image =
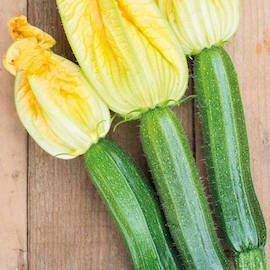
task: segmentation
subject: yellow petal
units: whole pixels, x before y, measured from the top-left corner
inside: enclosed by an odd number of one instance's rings
[[[230,39],[236,31],[238,27],[240,18],[240,4],[239,0],[156,0],[159,6],[161,11],[174,30],[184,50],[187,55],[196,54],[205,48],[209,48],[215,45],[221,45]]]
[[[15,86],[15,101],[17,112],[21,121],[30,135],[45,151],[54,156],[65,159],[74,158],[75,150],[66,146],[64,142],[52,131],[48,124],[41,108],[39,104],[32,91],[27,79],[25,72],[18,72],[16,77]]]
[[[11,37],[15,40],[25,38],[35,38],[40,46],[46,49],[52,48],[55,44],[55,40],[48,34],[37,28],[29,24],[28,25],[27,18],[24,16],[16,16],[18,17],[13,17],[9,20],[8,25]]]
[[[18,38],[9,48],[4,59],[4,65],[12,74],[16,75],[15,92],[16,107],[20,118],[29,133],[40,146],[46,151],[52,155],[64,159],[69,159],[74,158],[86,152],[92,144],[96,143],[100,138],[106,136],[110,127],[110,117],[109,110],[96,94],[82,73],[79,67],[70,61],[53,53],[52,51],[44,47],[36,37],[28,37],[26,38]]]
[[[177,44],[176,38],[161,15],[155,3],[149,0],[102,0],[98,1],[78,0],[57,0],[58,6],[65,30],[76,57],[90,82],[94,85],[100,95],[114,112],[127,116],[131,116],[147,110],[170,100],[180,100],[186,89],[188,76],[187,63],[181,48]]]
[[[4,66],[11,74],[15,76],[18,69],[25,71],[29,73],[42,72],[42,70],[48,68],[47,62],[48,63],[51,56],[52,52],[48,50],[44,50],[44,49],[40,47],[36,39],[32,39],[19,39],[12,44],[7,51],[3,61]]]
[[[85,153],[93,143],[97,142],[99,138],[106,136],[110,127],[110,117],[108,109],[92,90],[89,84],[82,74],[78,66],[64,58],[53,54],[49,69],[41,73],[34,74],[27,77],[32,90],[38,101],[48,124],[53,132],[65,143],[65,145],[76,150],[75,156]]]

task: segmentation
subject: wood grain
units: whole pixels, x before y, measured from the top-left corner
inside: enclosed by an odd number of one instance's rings
[[[269,237],[270,233],[270,186],[269,182],[270,168],[270,71],[270,0],[260,0],[256,1],[248,0],[242,0],[242,15],[240,28],[235,38],[230,46],[230,51],[239,75],[240,86],[243,99],[248,131],[251,156],[253,179],[258,198],[261,204],[265,219]],[[268,267],[270,267],[270,242],[268,241],[266,246],[268,262]]]
[[[255,189],[263,211],[266,222],[269,237],[270,233],[270,186],[269,182],[270,168],[270,67],[270,0],[260,0],[256,1],[250,0],[241,0],[241,21],[239,30],[231,42],[226,47],[231,55],[238,74],[247,125],[250,149],[252,173]],[[196,150],[197,163],[202,175],[206,178],[205,175],[204,156],[202,147],[201,132],[197,116],[196,119]],[[270,269],[270,242],[268,241],[266,246],[268,266]]]
[[[0,139],[1,143],[0,160],[0,248],[0,269],[7,270],[26,269],[27,265],[27,221],[26,217],[27,205],[27,137],[25,132],[16,115],[14,103],[13,90],[14,78],[5,71],[1,60],[0,69],[0,83],[1,81],[0,93],[1,97],[0,102]],[[1,59],[11,42],[7,27],[7,21],[12,15],[26,13],[26,0],[14,0],[11,5],[10,1],[6,0],[1,0],[0,7],[0,55]]]

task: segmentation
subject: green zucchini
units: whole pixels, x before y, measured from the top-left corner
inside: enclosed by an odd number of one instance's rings
[[[237,75],[232,62],[229,56],[223,48],[219,47],[213,47],[204,50],[195,57],[194,68],[194,73],[195,87],[198,100],[203,133],[204,142],[210,187],[219,224],[222,230],[227,244],[234,254],[236,267],[238,269],[265,269],[265,263],[261,262],[261,267],[254,268],[254,262],[260,260],[264,260],[264,252],[263,248],[266,241],[266,230],[264,220],[253,186],[250,168],[250,160],[247,134],[243,109],[240,93]]]
[[[155,108],[142,115],[141,120],[141,138],[144,151],[146,155],[163,208],[172,237],[179,252],[186,269],[210,270],[229,269],[228,263],[217,237],[208,204],[195,164],[189,144],[183,129],[175,114],[168,108]]]
[[[245,252],[241,252],[237,254],[236,255],[234,261],[235,259],[235,268],[236,270],[239,269],[255,270],[266,269],[266,265],[265,254],[264,250],[260,248],[256,248],[258,249],[253,249],[249,251]]]
[[[181,268],[169,243],[167,232],[165,229],[161,213],[155,200],[152,190],[143,174],[138,168],[130,157],[114,143],[106,139],[102,139],[96,144],[91,146],[87,153],[84,156],[86,167],[93,182],[102,197],[117,225],[128,247],[133,263],[134,269],[143,270],[174,270]]]

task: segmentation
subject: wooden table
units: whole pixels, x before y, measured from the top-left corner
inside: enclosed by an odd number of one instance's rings
[[[131,269],[130,261],[122,241],[107,211],[87,176],[81,158],[71,161],[63,161],[52,158],[40,149],[26,134],[16,115],[13,100],[13,79],[0,65],[1,94],[0,105],[0,140],[1,144],[0,165],[0,270],[27,270],[123,270]],[[232,42],[227,46],[234,60],[239,76],[248,129],[254,183],[267,223],[270,236],[270,94],[270,0],[242,0],[242,17],[240,29]],[[27,14],[30,22],[53,35],[57,41],[55,51],[70,58],[74,59],[63,32],[55,4],[55,0],[0,0],[0,52],[1,58],[10,42],[5,21],[12,15]],[[183,122],[195,155],[201,174],[205,175],[200,127],[198,121],[196,105],[191,102],[176,110]],[[115,140],[123,146],[147,172],[147,168],[138,139],[138,128],[136,123],[128,123],[123,125],[110,135]],[[268,260],[270,263],[270,244],[267,245]]]

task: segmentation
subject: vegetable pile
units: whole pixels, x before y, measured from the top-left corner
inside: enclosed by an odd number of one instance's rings
[[[87,171],[119,228],[130,254],[134,269],[143,270],[195,269],[202,270],[231,269],[216,233],[212,216],[189,143],[179,119],[169,107],[180,103],[188,85],[188,68],[185,54],[190,57],[194,54],[194,81],[200,112],[211,193],[214,199],[215,212],[226,243],[231,249],[236,269],[265,270],[266,266],[264,250],[266,231],[263,216],[252,183],[246,127],[236,72],[229,56],[221,46],[236,32],[239,21],[239,0],[138,0],[56,0],[66,34],[80,67],[52,51],[55,41],[50,35],[29,24],[24,16],[12,18],[9,22],[10,33],[14,41],[5,55],[4,66],[15,78],[15,104],[21,121],[29,133],[44,150],[57,158],[70,159],[83,155]],[[151,185],[129,155],[116,144],[105,138],[111,126],[110,110],[123,117],[123,121],[140,120],[140,137],[144,152],[150,168],[159,200],[155,196]]]

